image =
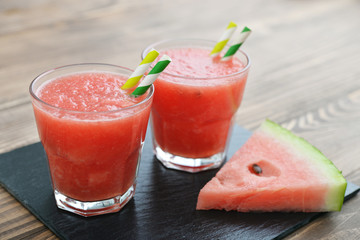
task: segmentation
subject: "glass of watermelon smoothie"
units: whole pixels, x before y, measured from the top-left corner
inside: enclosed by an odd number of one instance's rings
[[[30,86],[30,93],[39,135],[47,156],[57,207],[84,216],[90,216],[119,211],[134,195],[139,164],[147,127],[153,96],[153,86],[146,93],[138,98],[130,97],[125,91],[120,89],[132,72],[132,70],[114,65],[100,64],[76,64],[58,68],[45,72],[34,79]]]
[[[249,57],[242,51],[238,51],[230,61],[221,61],[221,57],[211,58],[210,53],[216,42],[212,41],[188,39],[177,39],[173,40],[165,40],[148,46],[142,53],[143,59],[152,48],[157,49],[162,54],[167,54],[173,61],[154,83],[156,91],[151,112],[151,122],[154,152],[157,158],[165,167],[190,172],[197,172],[219,167],[225,159],[227,147],[231,133],[234,116],[241,103],[248,74],[250,63]]]

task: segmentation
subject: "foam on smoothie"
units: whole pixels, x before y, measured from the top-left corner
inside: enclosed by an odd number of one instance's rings
[[[132,97],[125,91],[120,88],[127,80],[126,76],[97,72],[91,73],[81,73],[57,78],[50,81],[39,88],[36,94],[42,100],[50,105],[69,110],[88,112],[99,112],[115,110],[127,107],[138,103],[144,99],[146,94],[137,98]]]
[[[165,54],[171,57],[173,63],[169,65],[165,71],[165,72],[177,75],[199,78],[215,76],[223,76],[232,74],[240,71],[245,66],[238,58],[234,58],[229,61],[220,61],[220,57],[214,58],[210,58],[210,49],[196,48],[175,48],[173,49],[165,50],[160,54]]]

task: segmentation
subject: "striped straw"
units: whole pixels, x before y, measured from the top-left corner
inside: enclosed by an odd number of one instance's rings
[[[230,22],[225,31],[213,49],[210,54],[211,57],[215,57],[218,56],[227,43],[234,32],[236,30],[237,26],[234,22]]]
[[[221,59],[222,61],[226,61],[232,58],[233,56],[245,41],[250,34],[251,33],[251,29],[247,28],[249,27],[244,27],[244,28],[238,36],[234,40],[232,45]]]
[[[165,55],[163,55],[159,61],[157,63],[151,70],[148,74],[140,83],[137,88],[133,91],[131,95],[136,97],[141,95],[145,93],[148,89],[158,77],[161,73],[168,65],[171,61],[171,59],[169,56]]]
[[[138,83],[153,61],[157,58],[159,54],[155,49],[151,49],[151,50],[145,57],[140,64],[131,75],[129,78],[121,88],[121,89],[125,90],[133,87]]]

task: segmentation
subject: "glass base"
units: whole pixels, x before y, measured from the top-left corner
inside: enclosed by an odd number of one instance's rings
[[[110,213],[117,212],[125,206],[131,199],[134,195],[136,185],[134,184],[122,195],[117,196],[113,198],[108,199],[99,201],[88,202],[84,202],[73,199],[66,196],[56,190],[54,192],[55,197],[58,208],[86,217],[105,214]]]
[[[164,151],[156,144],[154,144],[154,153],[157,159],[166,167],[172,169],[188,172],[194,173],[212,169],[220,167],[224,160],[226,155],[225,152],[223,152],[204,158],[188,158],[174,155],[170,153]]]

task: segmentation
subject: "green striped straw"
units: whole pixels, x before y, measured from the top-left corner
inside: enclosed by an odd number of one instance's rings
[[[251,29],[247,28],[249,27],[244,27],[244,28],[238,36],[234,40],[232,45],[221,59],[222,61],[226,61],[232,58],[233,56],[245,41],[250,34],[251,33]]]
[[[133,87],[138,83],[143,76],[144,74],[150,66],[153,61],[157,58],[159,54],[155,49],[151,49],[150,51],[145,57],[140,64],[131,75],[129,78],[121,88],[121,89],[125,90]]]
[[[213,49],[210,54],[211,57],[215,57],[218,56],[227,43],[234,32],[236,30],[237,26],[234,22],[230,22],[225,31]]]
[[[137,97],[145,93],[148,89],[168,65],[171,61],[171,59],[169,56],[165,55],[163,55],[159,61],[157,63],[151,70],[148,74],[140,83],[137,88],[133,91],[131,95]]]

